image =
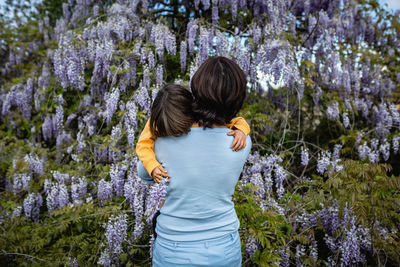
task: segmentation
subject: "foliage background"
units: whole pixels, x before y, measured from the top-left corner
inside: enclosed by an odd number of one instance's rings
[[[135,142],[147,118],[152,99],[163,82],[176,82],[187,86],[195,70],[208,56],[223,55],[236,60],[248,76],[248,96],[240,114],[251,124],[252,151],[234,195],[237,213],[241,223],[243,266],[396,266],[400,264],[399,241],[400,169],[398,149],[400,117],[398,110],[400,82],[400,13],[383,9],[376,0],[314,1],[233,1],[224,0],[214,1],[136,1],[46,0],[38,2],[7,0],[6,5],[13,16],[7,16],[3,9],[0,19],[0,100],[1,106],[0,129],[0,214],[1,218],[0,263],[11,266],[38,265],[67,265],[142,266],[151,264],[151,231],[147,219],[154,206],[154,194],[161,188],[142,184],[136,173]]]

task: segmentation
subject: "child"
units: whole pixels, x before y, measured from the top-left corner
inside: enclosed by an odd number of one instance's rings
[[[162,177],[170,177],[167,172],[157,160],[154,151],[154,143],[157,137],[178,136],[188,133],[193,124],[195,125],[195,117],[192,111],[193,97],[191,93],[185,88],[179,85],[171,84],[167,84],[159,91],[155,100],[152,106],[150,119],[147,121],[136,146],[136,152],[140,161],[142,161],[144,167],[155,182],[159,183]],[[231,120],[226,126],[233,130],[227,134],[235,137],[231,147],[235,151],[239,150],[246,146],[246,136],[250,131],[249,126],[243,118],[238,117]]]

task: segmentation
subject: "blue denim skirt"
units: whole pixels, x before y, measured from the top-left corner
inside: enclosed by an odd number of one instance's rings
[[[153,249],[152,266],[158,267],[181,266],[213,266],[240,267],[242,262],[240,237],[238,231],[236,231],[218,238],[196,241],[173,241],[157,236]]]

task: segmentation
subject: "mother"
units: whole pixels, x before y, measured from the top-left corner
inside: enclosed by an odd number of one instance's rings
[[[193,109],[193,124],[191,130],[188,134],[178,137],[162,137],[157,139],[154,148],[157,158],[169,172],[171,179],[168,186],[164,204],[157,219],[156,230],[157,236],[153,251],[153,266],[241,266],[241,253],[240,238],[238,233],[239,223],[232,199],[234,189],[251,148],[251,140],[247,136],[247,146],[243,149],[236,152],[229,148],[233,138],[226,135],[231,130],[225,126],[235,116],[242,106],[246,92],[246,78],[243,72],[235,62],[223,57],[214,57],[207,60],[203,63],[194,75],[191,82],[192,93],[194,98]],[[143,178],[149,177],[147,172],[141,167],[138,174]]]

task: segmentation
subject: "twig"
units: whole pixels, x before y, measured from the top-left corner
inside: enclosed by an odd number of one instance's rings
[[[12,252],[7,252],[3,250],[1,254],[0,252],[0,255],[15,255],[27,257],[32,259],[36,259],[44,262],[48,262],[48,261],[41,259],[31,255],[27,254]]]

